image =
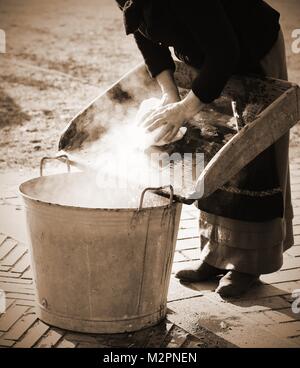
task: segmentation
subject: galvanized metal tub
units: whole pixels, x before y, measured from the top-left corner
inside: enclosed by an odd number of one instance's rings
[[[159,197],[160,204],[155,207],[143,207],[144,196],[150,194],[145,190],[141,198],[140,208],[117,209],[88,208],[65,205],[56,202],[52,197],[50,188],[63,181],[67,196],[68,184],[75,181],[80,182],[83,172],[52,175],[33,179],[21,184],[20,190],[26,205],[28,231],[30,239],[33,270],[37,293],[37,304],[39,318],[48,324],[70,330],[94,333],[118,333],[138,330],[156,324],[166,316],[166,303],[172,264],[181,211],[181,204]],[[44,191],[47,187],[46,197]]]

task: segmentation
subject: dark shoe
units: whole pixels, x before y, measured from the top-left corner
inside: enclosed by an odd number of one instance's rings
[[[259,279],[259,275],[253,275],[239,272],[235,271],[230,271],[224,276],[223,276],[219,283],[218,287],[215,292],[219,293],[222,297],[238,297],[250,289]]]
[[[198,268],[194,269],[185,269],[180,271],[176,273],[175,277],[185,282],[198,282],[207,280],[216,276],[220,274],[224,274],[224,270],[219,269],[212,266],[204,262],[202,262]]]

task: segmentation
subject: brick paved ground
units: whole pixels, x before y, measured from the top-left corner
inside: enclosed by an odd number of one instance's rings
[[[295,210],[295,245],[285,256],[282,271],[262,278],[264,283],[254,289],[241,299],[224,302],[212,292],[217,282],[183,286],[172,276],[169,294],[169,313],[166,321],[154,328],[128,335],[109,336],[76,334],[50,327],[37,320],[34,303],[34,292],[25,234],[23,206],[16,194],[16,184],[36,175],[31,173],[6,173],[0,177],[0,289],[5,290],[7,298],[7,312],[0,316],[0,347],[43,346],[70,347],[115,346],[229,346],[233,344],[240,346],[300,346],[300,315],[293,314],[291,308],[293,290],[300,289],[300,159],[292,161],[293,198]],[[6,145],[2,145],[0,164],[6,169],[8,160],[12,167],[22,167],[45,153],[46,147],[50,155],[56,143],[61,129],[70,118],[99,93],[99,87],[104,88],[141,60],[129,38],[121,39],[123,30],[120,17],[116,18],[117,10],[108,13],[109,0],[102,2],[106,4],[102,13],[98,11],[99,2],[91,0],[82,8],[82,1],[73,1],[66,11],[61,8],[59,0],[51,2],[28,1],[21,9],[19,2],[6,2],[6,11],[2,11],[1,26],[7,31],[8,53],[0,58],[4,63],[1,69],[1,87],[7,95],[2,116],[10,124],[0,131],[5,135]],[[187,206],[183,213],[173,272],[193,262],[199,257],[197,222],[197,211]],[[299,56],[291,52],[291,32],[299,23],[298,0],[286,2],[270,0],[272,4],[282,12],[282,23],[285,33],[290,79],[299,83]],[[294,134],[294,156],[299,157],[297,130]],[[86,31],[77,33],[78,24],[72,21],[80,15],[80,27]],[[33,3],[38,3],[41,9],[34,12]]]
[[[291,165],[293,201],[295,213],[294,229],[295,235],[295,246],[284,255],[284,265],[281,271],[262,277],[262,282],[240,299],[224,301],[213,292],[218,280],[200,284],[182,285],[174,277],[174,272],[197,261],[199,256],[197,218],[197,210],[193,207],[184,207],[178,238],[168,299],[168,315],[166,321],[153,328],[131,334],[103,335],[79,334],[51,327],[38,320],[35,313],[35,292],[33,283],[27,244],[14,239],[10,234],[0,234],[0,289],[5,290],[7,301],[7,312],[0,317],[0,347],[7,347],[123,347],[160,347],[196,347],[219,346],[224,347],[233,345],[243,347],[300,347],[300,314],[293,314],[291,306],[294,300],[292,294],[294,290],[300,289],[300,159],[293,159]],[[8,185],[5,190],[1,187],[2,192],[6,193],[1,199],[4,212],[0,212],[1,219],[5,212],[11,217],[15,213],[19,222],[18,226],[24,226],[21,222],[23,217],[18,214],[23,211],[20,199],[15,196],[13,186]],[[9,221],[15,221],[10,217]]]

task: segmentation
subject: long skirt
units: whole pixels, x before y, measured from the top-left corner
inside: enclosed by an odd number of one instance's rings
[[[291,198],[289,163],[289,132],[274,144],[276,165],[278,174],[279,183],[283,196],[283,216],[277,217],[267,221],[254,222],[243,221],[217,215],[203,211],[200,212],[200,241],[201,253],[200,258],[207,263],[220,269],[235,270],[239,272],[257,275],[275,272],[281,268],[283,261],[283,252],[292,246],[294,242],[292,225],[293,213]],[[266,76],[284,80],[287,80],[287,72],[284,41],[282,31],[280,31],[277,41],[269,53],[265,56],[260,65],[263,71]]]

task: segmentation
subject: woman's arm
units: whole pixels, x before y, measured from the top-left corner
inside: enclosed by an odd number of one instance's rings
[[[156,79],[161,89],[162,93],[164,97],[164,105],[171,103],[177,102],[181,100],[177,86],[174,79],[174,75],[173,71],[169,70],[165,70],[156,76]]]
[[[195,95],[193,91],[191,90],[187,95],[180,103],[181,107],[186,113],[186,118],[187,120],[193,117],[202,110],[202,109],[205,105],[205,103],[201,102],[199,98]]]
[[[188,95],[181,101],[161,108],[146,120],[144,125],[151,131],[163,126],[165,126],[157,138],[157,140],[168,138],[170,140],[174,137],[183,123],[192,117],[201,110],[206,103],[209,103],[219,97],[228,80],[233,73],[239,60],[239,45],[237,37],[221,3],[220,0],[207,0],[203,1],[187,0],[183,4],[181,0],[172,0],[171,4],[173,12],[177,19],[188,28],[195,42],[195,47],[198,47],[205,56],[204,62],[198,75],[192,83],[192,89]]]
[[[161,72],[168,70],[171,72],[175,72],[175,64],[170,51],[168,47],[160,45],[152,41],[144,36],[140,31],[134,32],[134,37],[137,45],[142,55],[147,68],[152,78],[156,78]]]
[[[235,71],[240,57],[240,50],[238,38],[220,0],[206,0],[202,1],[186,0],[184,4],[179,0],[173,0],[170,6],[176,18],[189,29],[191,36],[195,42],[195,47],[198,47],[204,55],[204,62],[200,70],[197,78],[193,81],[192,90],[199,100],[205,103],[210,103],[219,97],[228,80]]]

